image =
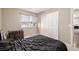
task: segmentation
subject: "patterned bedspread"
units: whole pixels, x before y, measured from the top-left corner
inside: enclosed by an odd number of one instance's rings
[[[21,40],[18,39],[18,40],[14,42],[14,47],[11,49],[14,51],[67,51],[67,49],[66,45],[62,42],[58,40],[53,39],[46,36],[40,35],[39,35],[32,37],[23,39]]]

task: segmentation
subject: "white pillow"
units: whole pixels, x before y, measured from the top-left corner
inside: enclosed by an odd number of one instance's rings
[[[2,40],[1,33],[0,31],[0,40]]]
[[[6,34],[5,33],[1,31],[1,35],[3,41],[4,40],[6,39]]]

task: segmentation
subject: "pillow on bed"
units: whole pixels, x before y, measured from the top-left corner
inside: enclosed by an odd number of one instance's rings
[[[2,40],[1,35],[1,31],[0,34],[0,40]]]
[[[5,40],[6,38],[6,33],[2,31],[0,33],[0,40]]]

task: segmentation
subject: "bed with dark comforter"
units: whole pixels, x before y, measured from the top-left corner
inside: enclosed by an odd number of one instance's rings
[[[14,46],[13,47],[11,50],[16,51],[67,51],[67,49],[66,45],[62,42],[58,40],[53,39],[46,36],[40,35],[38,35],[33,37],[27,38],[20,40],[19,39],[14,42]]]
[[[33,37],[22,39],[17,39],[14,41],[9,42],[7,43],[6,41],[5,45],[3,42],[0,42],[0,51],[67,51],[67,49],[66,45],[62,42],[58,40],[50,38],[46,36],[40,35],[38,35]]]

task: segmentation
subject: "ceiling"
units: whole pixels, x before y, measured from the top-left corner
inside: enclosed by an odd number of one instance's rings
[[[34,13],[38,13],[48,10],[50,8],[19,8],[25,11],[29,11]]]

